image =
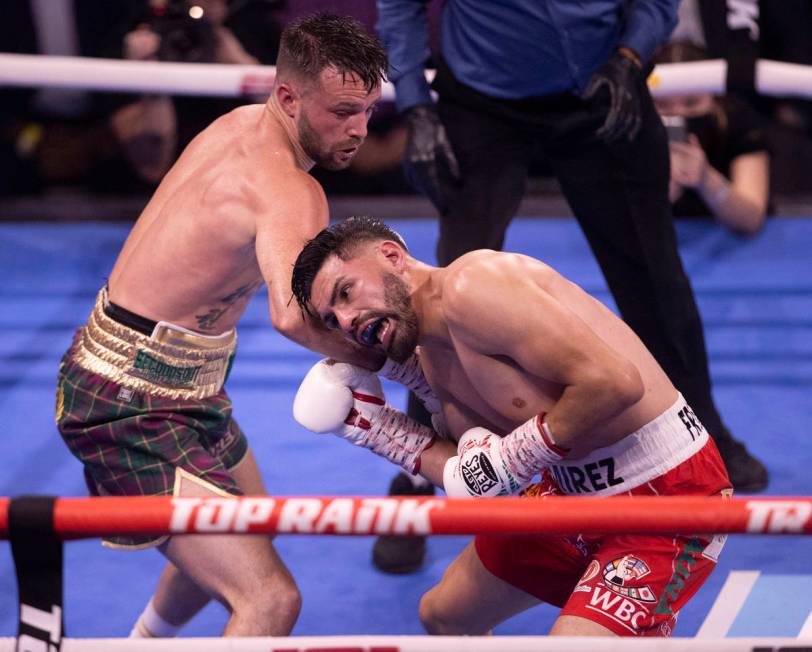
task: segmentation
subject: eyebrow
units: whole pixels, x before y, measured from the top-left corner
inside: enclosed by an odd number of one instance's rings
[[[349,109],[354,110],[362,110],[364,106],[364,102],[349,101],[345,100],[331,106],[331,110]],[[372,108],[379,104],[380,98],[373,103],[367,108]]]
[[[362,102],[342,101],[332,106],[333,109],[356,109],[363,106]]]
[[[335,305],[337,294],[338,294],[340,285],[344,282],[344,276],[342,275],[337,278],[332,289],[332,290],[328,306],[332,307]]]

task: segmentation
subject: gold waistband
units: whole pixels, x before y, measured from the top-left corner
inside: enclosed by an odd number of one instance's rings
[[[236,348],[237,337],[234,330],[217,337],[200,335],[160,321],[151,336],[140,333],[110,318],[103,310],[107,295],[104,289],[99,294],[87,323],[81,330],[72,358],[82,367],[111,381],[136,391],[177,400],[201,399],[215,395],[222,389]]]

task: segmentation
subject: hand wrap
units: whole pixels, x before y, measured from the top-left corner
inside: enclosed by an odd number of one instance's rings
[[[451,458],[445,464],[443,476],[444,489],[449,497],[458,497],[515,495],[530,483],[541,469],[562,460],[568,451],[556,445],[541,413],[535,416],[504,437],[500,437],[484,428],[473,428],[465,432],[458,444],[458,455]]]
[[[419,354],[415,352],[404,363],[397,363],[389,357],[379,371],[379,375],[405,386],[419,399],[429,413],[434,414],[439,413],[441,409],[441,404],[435,393],[427,383],[421,367]]]
[[[294,417],[299,424],[316,433],[333,433],[349,441],[355,445],[364,447],[413,473],[418,473],[422,452],[432,444],[435,436],[434,431],[417,423],[402,412],[387,404],[377,375],[353,365],[323,359],[312,367],[301,384],[294,400],[293,411]]]

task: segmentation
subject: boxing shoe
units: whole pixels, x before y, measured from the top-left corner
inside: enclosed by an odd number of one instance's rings
[[[383,572],[391,574],[408,574],[416,571],[423,565],[426,551],[426,537],[417,535],[400,536],[384,535],[377,538],[374,544],[372,556],[373,565]],[[389,486],[388,496],[431,496],[435,494],[435,487],[427,482],[424,486],[416,487],[405,473],[398,473]]]
[[[723,427],[722,436],[714,437],[715,442],[726,467],[735,492],[742,493],[755,493],[763,491],[768,485],[768,472],[765,466],[747,450],[746,446],[732,437],[729,431]]]

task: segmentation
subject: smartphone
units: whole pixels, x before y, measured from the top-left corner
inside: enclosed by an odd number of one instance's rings
[[[681,116],[662,116],[662,121],[666,128],[669,142],[688,142],[688,133],[685,118]]]

